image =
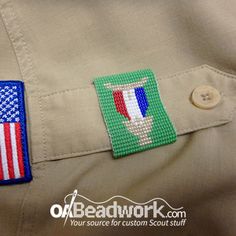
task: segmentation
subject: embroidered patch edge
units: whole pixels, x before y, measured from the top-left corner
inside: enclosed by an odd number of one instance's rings
[[[22,155],[22,159],[24,171],[24,175],[19,178],[13,178],[2,180],[0,180],[0,185],[7,185],[21,183],[26,182],[30,182],[32,179],[31,169],[29,156],[28,143],[27,134],[26,113],[25,107],[24,86],[24,82],[15,80],[3,81],[4,80],[0,81],[0,86],[16,86],[17,88],[17,96],[19,103],[19,112],[20,122],[19,120],[20,126],[20,132]]]

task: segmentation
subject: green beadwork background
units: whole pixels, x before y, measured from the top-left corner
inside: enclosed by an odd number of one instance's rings
[[[100,105],[112,144],[114,155],[114,157],[118,157],[125,156],[129,154],[153,148],[162,145],[171,143],[176,140],[176,132],[165,110],[161,100],[157,83],[154,73],[149,69],[126,73],[101,77],[95,79],[94,83],[96,88],[99,99]],[[153,116],[153,122],[152,129],[148,136],[152,138],[152,143],[142,146],[139,145],[139,138],[128,131],[126,127],[123,123],[123,121],[127,121],[128,119],[119,113],[117,112],[113,98],[112,91],[111,89],[107,89],[103,84],[110,83],[114,85],[128,84],[134,82],[141,81],[139,80],[145,77],[149,78],[148,79],[144,86],[149,106],[148,107],[146,116]]]

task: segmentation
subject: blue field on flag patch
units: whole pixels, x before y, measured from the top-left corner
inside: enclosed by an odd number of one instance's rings
[[[10,184],[24,182],[29,182],[32,178],[29,159],[27,139],[26,116],[25,112],[24,95],[24,86],[23,82],[19,81],[0,81],[0,184]]]

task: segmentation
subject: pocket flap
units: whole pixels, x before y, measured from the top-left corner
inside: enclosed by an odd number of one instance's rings
[[[62,91],[41,97],[42,109],[42,135],[38,134],[39,117],[35,116],[33,111],[35,104],[34,98],[29,98],[29,112],[31,123],[31,138],[33,162],[37,162],[67,158],[75,156],[79,156],[111,149],[110,142],[99,106],[95,89],[93,85],[89,87]],[[205,65],[186,71],[162,78],[157,78],[159,85],[162,99],[168,113],[177,130],[177,134],[181,135],[203,129],[228,123],[233,119],[233,115],[236,102],[236,83],[235,76],[223,72]],[[197,87],[203,85],[208,85],[213,87],[219,91],[221,96],[221,101],[216,107],[207,110],[199,108],[192,103],[191,98],[192,91]]]

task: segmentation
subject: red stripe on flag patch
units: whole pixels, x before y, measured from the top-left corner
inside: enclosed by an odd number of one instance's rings
[[[17,150],[18,160],[20,172],[21,177],[25,176],[24,175],[24,167],[23,156],[22,147],[21,134],[21,130],[20,123],[15,123],[16,138]]]
[[[4,179],[3,174],[2,161],[1,152],[0,155],[0,180],[3,180]]]
[[[4,126],[5,141],[6,149],[7,159],[9,175],[10,179],[15,178],[13,163],[12,154],[12,147],[11,140],[10,129],[10,125],[9,123],[5,123]]]

